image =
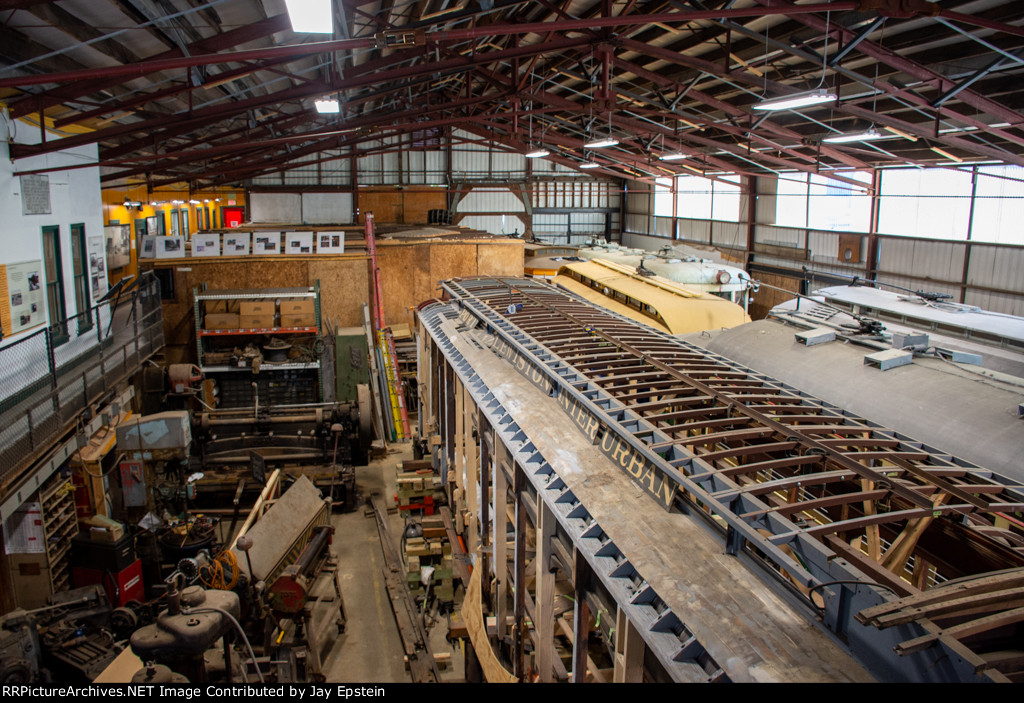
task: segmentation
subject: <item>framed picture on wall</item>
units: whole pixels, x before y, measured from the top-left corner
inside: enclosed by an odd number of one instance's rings
[[[225,233],[222,244],[222,256],[241,256],[248,255],[250,251],[250,232],[232,232],[230,233]]]
[[[220,256],[220,234],[197,234],[192,239],[192,255],[196,257],[209,256]]]
[[[253,254],[276,254],[280,253],[281,232],[253,232]]]
[[[285,232],[285,253],[290,254],[311,254],[313,246],[313,232]]]
[[[344,231],[320,231],[315,234],[317,253],[328,254],[344,253],[345,234]]]

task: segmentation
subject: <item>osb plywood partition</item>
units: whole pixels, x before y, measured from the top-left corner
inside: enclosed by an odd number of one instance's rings
[[[339,327],[361,326],[363,321],[361,303],[369,301],[369,266],[366,258],[357,260],[315,261],[308,262],[308,280],[314,282],[319,279],[321,288],[321,315],[323,320],[328,320],[332,326]]]
[[[358,196],[360,212],[372,212],[377,223],[395,223],[404,224],[427,223],[430,209],[447,209],[447,195],[443,189],[435,189],[419,190],[408,187],[404,190],[380,191],[361,189]]]
[[[415,325],[415,307],[425,300],[440,297],[439,282],[452,278],[464,278],[482,275],[523,276],[523,241],[509,239],[492,241],[470,241],[448,240],[409,244],[383,241],[378,248],[378,260],[381,268],[386,323]]]
[[[800,279],[772,274],[762,273],[758,275],[759,280],[766,284],[752,297],[749,312],[752,319],[756,320],[765,318],[769,311],[776,305],[791,299],[799,292],[801,281]],[[778,288],[793,292],[792,296],[780,290],[776,290]]]
[[[205,284],[211,289],[279,288],[312,286],[319,280],[321,289],[321,319],[339,327],[361,326],[363,322],[362,303],[373,300],[368,257],[362,254],[340,256],[289,257],[254,257],[207,261],[195,258],[142,263],[143,268],[164,268],[173,271],[175,298],[163,303],[166,348],[165,357],[169,363],[195,361],[195,329],[192,292]],[[440,296],[439,284],[442,280],[482,275],[523,276],[523,243],[519,240],[442,240],[411,242],[381,239],[378,243],[378,262],[381,270],[385,319],[388,325],[415,324],[415,309],[422,301]]]

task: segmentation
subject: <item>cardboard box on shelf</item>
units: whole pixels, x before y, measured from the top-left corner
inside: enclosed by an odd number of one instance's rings
[[[282,313],[280,327],[314,327],[316,324],[315,319],[315,315],[311,314],[287,314]]]
[[[240,321],[239,327],[243,329],[258,328],[271,328],[275,327],[275,317],[273,313],[267,314],[243,314],[239,315]]]
[[[282,315],[304,315],[315,316],[315,301],[310,299],[294,300],[296,299],[283,299],[279,301],[279,310]]]
[[[273,315],[276,311],[274,301],[241,301],[239,304],[239,311],[241,315]]]
[[[237,329],[240,325],[239,315],[234,313],[210,313],[204,316],[204,329]]]

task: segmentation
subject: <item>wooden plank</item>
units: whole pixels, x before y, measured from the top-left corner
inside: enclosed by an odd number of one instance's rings
[[[517,683],[516,677],[502,666],[494,653],[489,640],[482,612],[481,592],[481,569],[476,569],[471,576],[461,612],[472,642],[476,656],[486,679],[490,683]]]
[[[937,633],[933,633],[900,643],[895,647],[895,651],[903,656],[914,654],[930,647],[937,643],[939,639],[951,638],[958,640],[1024,621],[1024,607],[1009,610],[1001,613],[980,618],[944,629]]]

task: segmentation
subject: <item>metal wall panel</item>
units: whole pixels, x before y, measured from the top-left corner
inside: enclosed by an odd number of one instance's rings
[[[806,234],[806,230],[799,228],[781,227],[762,225],[758,225],[755,232],[755,242],[760,243],[777,246],[786,246],[796,248],[803,248]]]
[[[665,246],[672,243],[664,238],[661,238],[631,233],[623,235],[622,245],[626,247],[636,248],[640,248],[652,251],[656,251]]]
[[[508,216],[504,217],[498,216],[470,216],[463,219],[460,223],[461,226],[484,231],[493,234],[513,234],[515,231],[522,235],[526,230],[525,222],[519,218],[514,216]]]
[[[958,282],[962,278],[965,244],[961,242],[952,242],[940,240],[923,240],[894,237],[879,237],[879,271],[891,274],[924,277],[937,280]]]
[[[1024,293],[1024,248],[975,245],[972,248],[968,279],[968,284],[989,288],[999,288]]]
[[[966,305],[974,305],[989,311],[1018,316],[1024,316],[1024,299],[1018,296],[984,291],[968,291],[965,301]]]
[[[719,246],[729,248],[745,248],[746,244],[746,225],[738,223],[721,221],[713,221],[711,228],[711,243],[715,246]]]
[[[678,235],[679,239],[693,242],[706,243],[710,242],[709,221],[685,218],[678,218]]]
[[[625,232],[641,234],[648,234],[651,230],[650,224],[651,216],[626,213],[623,231]]]
[[[668,217],[655,217],[655,230],[653,234],[664,237],[672,238],[675,231],[675,225],[674,218]]]
[[[348,224],[353,222],[353,197],[351,193],[345,192],[343,193],[303,193],[301,203],[302,222],[308,224]]]
[[[458,213],[475,212],[525,212],[525,207],[521,200],[513,193],[507,189],[500,190],[494,187],[474,189],[463,195],[458,204],[457,209]]]

